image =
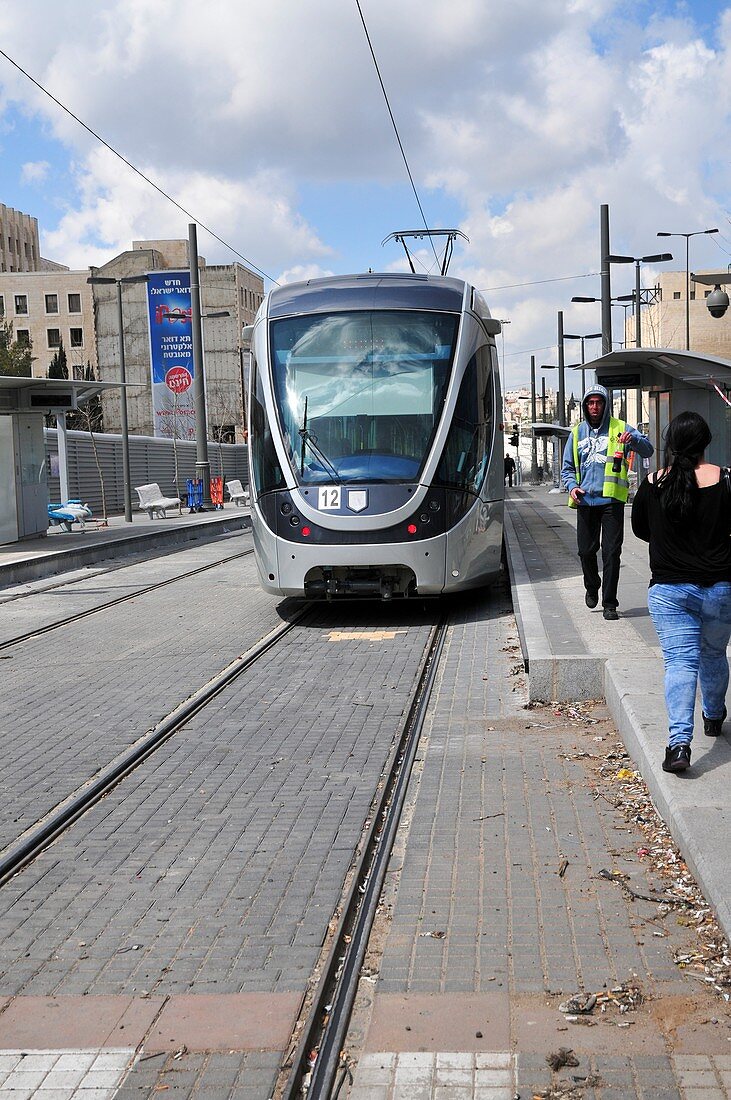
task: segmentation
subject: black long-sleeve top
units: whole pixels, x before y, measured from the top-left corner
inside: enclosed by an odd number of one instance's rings
[[[696,511],[692,519],[684,523],[675,523],[667,518],[660,505],[660,489],[648,478],[642,482],[633,501],[631,519],[633,532],[639,538],[649,543],[651,578],[650,584],[669,584],[690,583],[707,587],[722,581],[731,581],[731,502],[728,491],[722,480],[717,484],[699,488]]]

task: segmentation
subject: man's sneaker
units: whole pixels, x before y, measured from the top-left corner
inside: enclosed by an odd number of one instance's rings
[[[598,592],[594,592],[586,591],[585,596],[585,603],[588,608],[592,609],[596,607],[598,603]]]
[[[722,725],[727,716],[726,706],[724,706],[723,714],[720,718],[714,719],[708,718],[704,713],[703,715],[704,731],[705,735],[713,737],[721,735],[722,729]]]
[[[618,620],[619,616],[617,611],[613,608],[605,608],[603,611],[603,618],[608,621],[613,621]]]
[[[691,754],[691,748],[690,744],[681,744],[673,748],[669,746],[666,749],[665,758],[662,764],[663,770],[667,772],[681,772],[686,770],[690,766]]]

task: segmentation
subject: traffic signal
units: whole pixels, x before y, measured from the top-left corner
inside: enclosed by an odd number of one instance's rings
[[[519,440],[518,425],[514,424],[512,427],[512,433],[510,439],[510,445],[517,448],[519,445]]]

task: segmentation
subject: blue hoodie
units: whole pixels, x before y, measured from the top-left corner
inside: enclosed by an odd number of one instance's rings
[[[594,385],[587,390],[582,400],[583,421],[579,424],[578,441],[580,477],[575,469],[573,447],[573,431],[569,434],[564,450],[561,474],[561,480],[569,492],[578,485],[586,492],[581,499],[582,505],[596,506],[617,503],[613,499],[604,497],[602,493],[604,481],[609,435],[610,408],[608,391],[602,385]],[[630,432],[632,438],[624,447],[637,452],[640,456],[649,458],[653,453],[653,448],[648,438],[627,423],[626,431]],[[587,398],[593,394],[604,398],[604,412],[600,425],[594,429],[589,422],[586,409]]]

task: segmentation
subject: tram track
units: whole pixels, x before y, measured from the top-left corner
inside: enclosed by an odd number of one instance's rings
[[[312,605],[308,604],[295,613],[292,618],[240,656],[176,707],[141,738],[47,815],[28,829],[0,855],[0,888],[71,827],[74,823],[103,798],[119,783],[138,768],[158,749],[224,690],[267,654],[311,613]],[[202,570],[195,570],[185,575],[192,575]],[[211,569],[218,562],[203,568]]]
[[[164,588],[183,580],[189,579],[236,560],[252,555],[254,551],[252,547],[179,574],[143,587],[95,606],[16,636],[0,643],[0,652],[22,643],[51,632],[62,627],[75,624],[97,613],[120,605]],[[79,583],[78,579],[74,581],[63,582],[58,587],[73,583]],[[24,594],[21,598],[26,598],[29,594]]]
[[[350,875],[350,887],[340,907],[342,914],[328,951],[322,974],[314,993],[306,1004],[306,1014],[295,1027],[300,1033],[291,1063],[285,1062],[275,1095],[281,1100],[293,1100],[306,1094],[308,1100],[326,1100],[333,1095],[338,1075],[343,1068],[340,1055],[344,1044],[356,994],[359,978],[392,850],[394,846],[409,783],[449,624],[446,612],[433,628],[410,706],[385,769],[385,778],[370,815],[370,824],[360,846],[360,853]]]

